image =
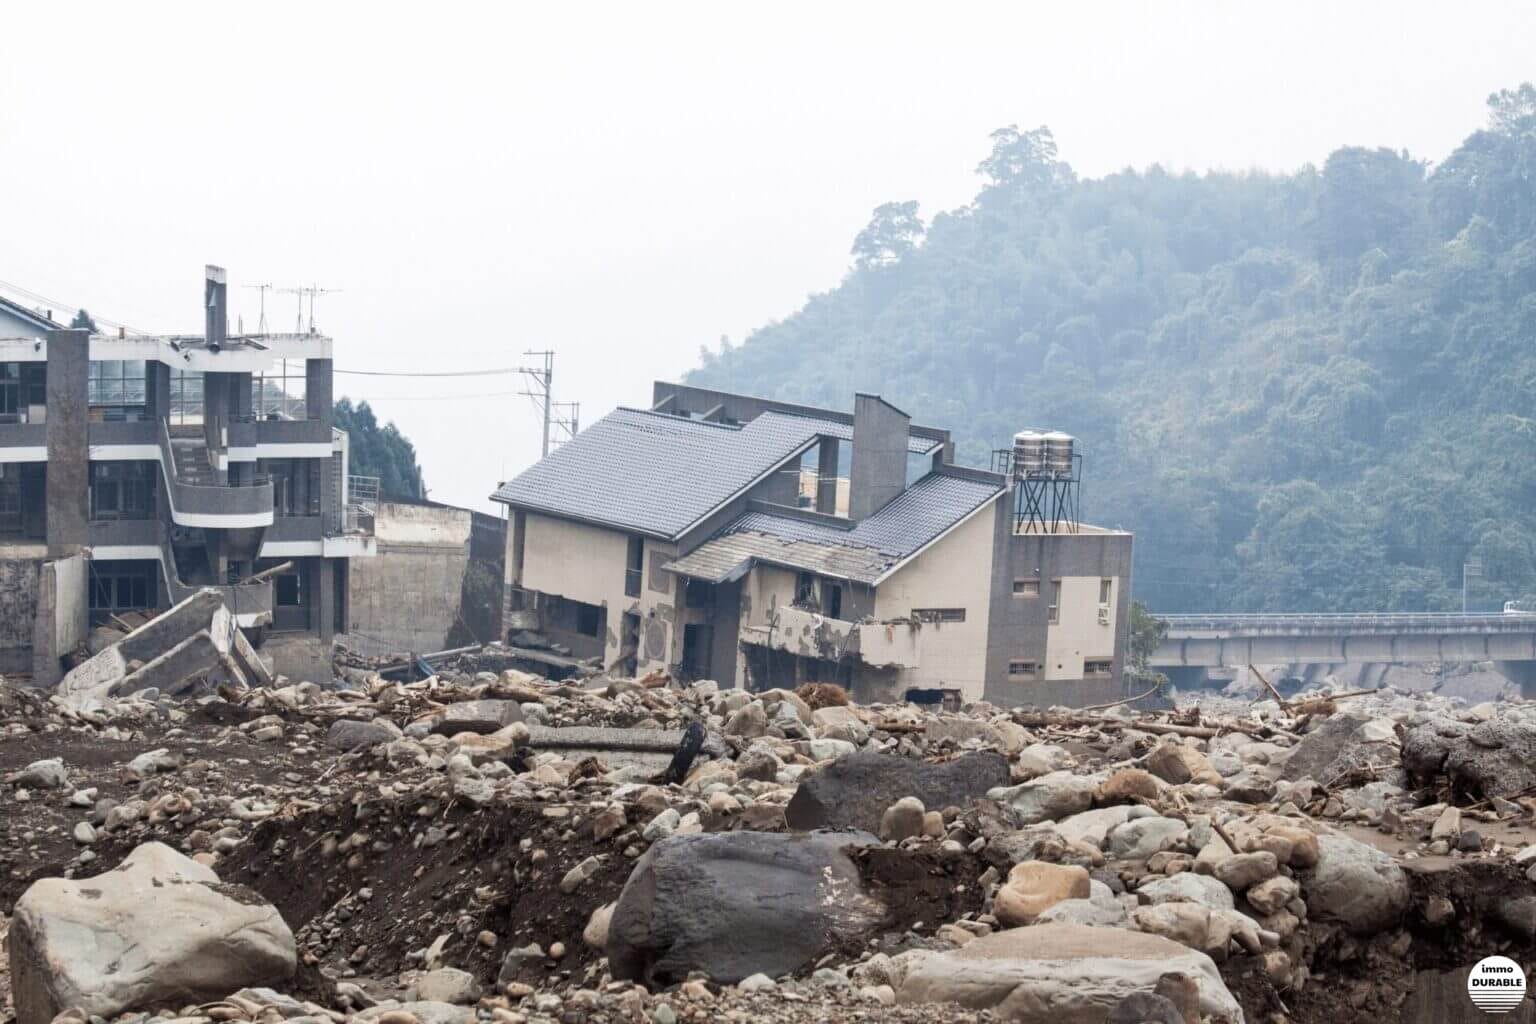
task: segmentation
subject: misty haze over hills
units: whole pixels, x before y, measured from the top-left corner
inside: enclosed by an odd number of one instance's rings
[[[853,245],[853,266],[838,288],[812,297],[796,314],[704,354],[690,381],[813,404],[843,406],[854,389],[881,392],[921,421],[953,428],[962,462],[980,466],[1020,428],[1058,428],[1078,435],[1085,456],[1084,517],[1137,532],[1135,592],[1155,610],[1460,610],[1463,562],[1480,558],[1485,574],[1469,586],[1474,610],[1536,594],[1536,107],[1536,89],[1527,84],[1490,96],[1487,121],[1438,167],[1389,149],[1345,148],[1294,174],[1169,174],[1158,168],[1079,179],[1047,130],[999,129],[979,168],[983,186],[970,204],[925,219],[912,201],[883,204]]]

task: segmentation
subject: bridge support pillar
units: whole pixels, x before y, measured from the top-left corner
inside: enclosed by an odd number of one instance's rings
[[[1495,666],[1500,674],[1520,687],[1522,699],[1536,699],[1536,661],[1496,661]]]
[[[1162,666],[1157,669],[1168,677],[1170,684],[1182,691],[1212,688],[1213,682],[1209,668],[1197,666]],[[1216,680],[1217,685],[1223,686],[1231,680]]]

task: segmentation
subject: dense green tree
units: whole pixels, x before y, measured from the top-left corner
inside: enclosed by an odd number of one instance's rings
[[[851,250],[855,266],[862,269],[886,266],[898,263],[915,249],[925,232],[916,201],[884,203],[874,210],[871,221],[856,237]]]
[[[355,475],[379,477],[381,493],[385,496],[420,499],[427,497],[424,482],[413,444],[401,434],[393,422],[380,426],[370,405],[366,400],[353,405],[349,398],[341,397],[333,405],[335,426],[348,432],[349,452],[349,472]]]
[[[853,389],[884,392],[920,420],[954,429],[960,461],[979,466],[1019,428],[1059,428],[1078,435],[1085,459],[1084,512],[1091,520],[1136,531],[1136,595],[1155,610],[1450,610],[1460,607],[1462,563],[1480,557],[1486,574],[1468,585],[1473,608],[1536,594],[1536,265],[1536,87],[1526,84],[1491,96],[1488,122],[1435,168],[1403,152],[1351,147],[1291,174],[1171,173],[1158,167],[1080,180],[1060,157],[1049,128],[993,132],[975,201],[920,223],[914,203],[882,206],[855,246],[853,267],[837,289],[811,297],[801,311],[709,356],[691,378],[699,383],[844,408]]]
[[[86,309],[82,308],[77,311],[70,324],[70,328],[75,329],[83,329],[95,333],[97,332],[97,325]]]

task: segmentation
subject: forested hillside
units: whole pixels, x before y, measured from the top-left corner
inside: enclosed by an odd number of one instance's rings
[[[354,406],[349,398],[343,397],[333,403],[334,424],[349,433],[349,472],[355,475],[379,477],[381,494],[387,497],[425,499],[426,492],[414,445],[401,433],[393,422],[380,426],[369,403],[365,399]]]
[[[1489,97],[1489,121],[1439,166],[1387,149],[1346,148],[1292,174],[1169,174],[1158,168],[1082,180],[1059,155],[1049,130],[1000,129],[979,169],[983,184],[972,204],[923,221],[915,203],[887,203],[858,237],[845,281],[787,319],[704,356],[692,382],[843,408],[856,388],[881,392],[924,423],[952,427],[960,444],[959,461],[980,466],[1020,428],[1058,428],[1077,435],[1085,455],[1084,517],[1136,531],[1135,593],[1156,610],[1460,610],[1463,564],[1480,560],[1484,574],[1469,581],[1473,609],[1536,594],[1536,89],[1528,84]]]

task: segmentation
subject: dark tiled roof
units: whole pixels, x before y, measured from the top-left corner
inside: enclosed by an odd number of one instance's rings
[[[846,529],[785,515],[754,511],[741,516],[706,543],[668,566],[675,572],[717,582],[728,577],[748,558],[871,583],[1005,489],[1000,483],[937,471],[925,476],[876,513]]]
[[[494,493],[491,499],[512,505],[672,539],[838,424],[803,417],[769,412],[741,426],[728,426],[645,411],[620,409],[601,419]]]
[[[0,310],[27,323],[38,330],[58,329],[63,326],[40,313],[21,304],[0,296]]]

